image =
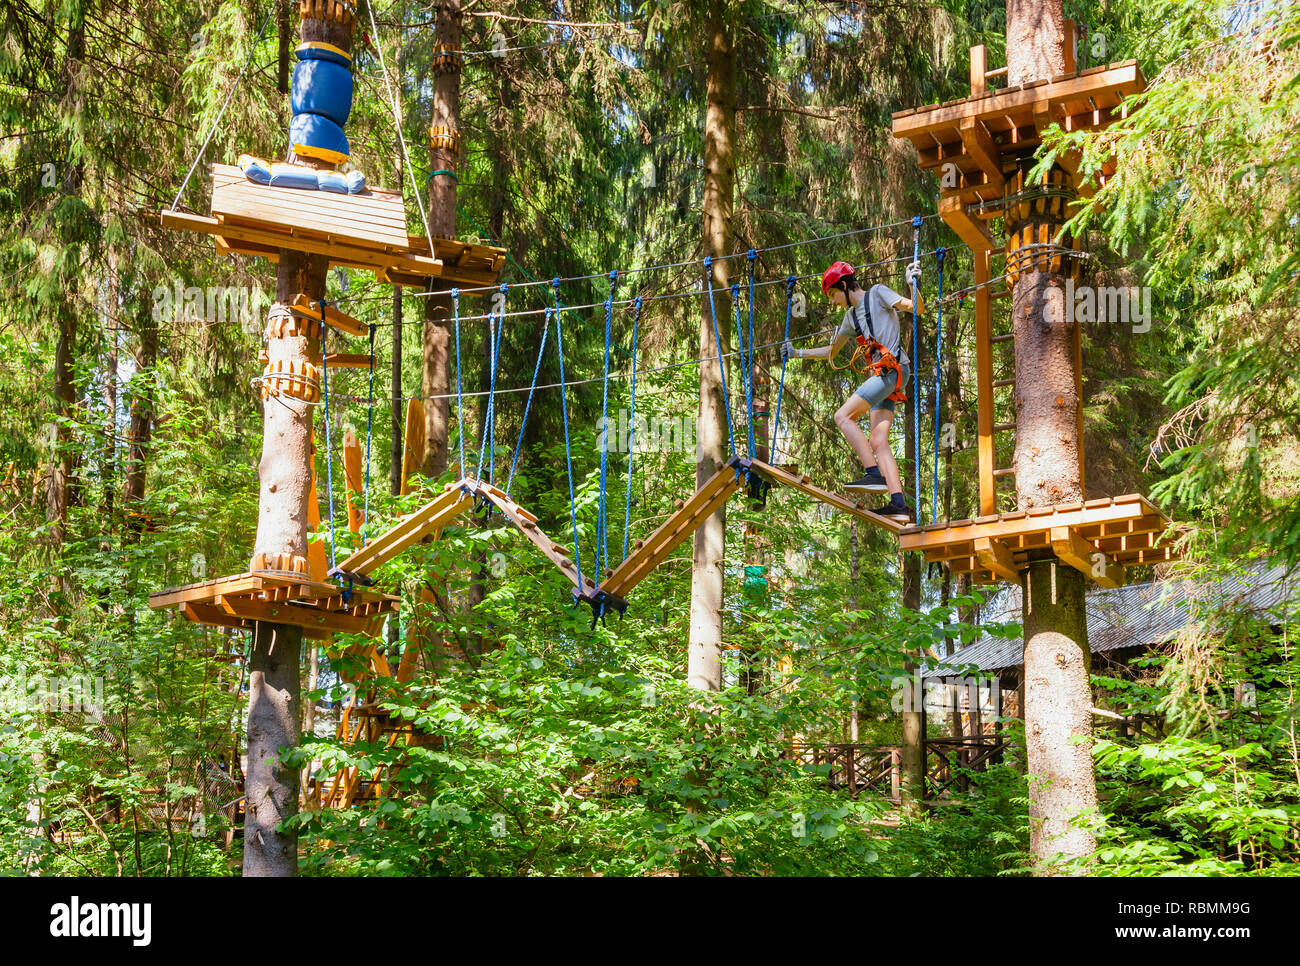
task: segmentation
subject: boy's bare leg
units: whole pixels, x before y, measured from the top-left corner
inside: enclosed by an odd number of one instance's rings
[[[889,445],[889,432],[895,412],[885,409],[871,410],[869,445],[873,450],[891,494],[902,491],[900,471]]]
[[[870,411],[870,402],[855,393],[835,413],[834,420],[837,427],[849,443],[855,455],[866,470],[878,464],[867,437],[859,425],[859,420]],[[875,415],[873,412],[873,428]]]

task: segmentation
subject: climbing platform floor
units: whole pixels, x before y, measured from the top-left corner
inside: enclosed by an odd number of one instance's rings
[[[1052,556],[1080,570],[1104,586],[1122,586],[1127,566],[1167,562],[1177,558],[1174,537],[1167,532],[1170,524],[1162,512],[1140,495],[1125,495],[1063,505],[904,528],[899,531],[900,549],[922,551],[927,561],[943,561],[954,573],[972,573],[975,583],[1019,582],[1019,572],[1033,559]]]
[[[374,635],[378,633],[385,616],[398,610],[401,598],[366,588],[354,588],[346,599],[338,585],[309,580],[305,576],[263,572],[249,572],[163,590],[150,595],[150,608],[157,609],[176,607],[184,617],[197,623],[250,630],[254,622],[261,621],[299,626],[308,638],[328,639],[340,632]]]
[[[450,285],[469,287],[494,286],[504,265],[505,249],[439,238],[433,240],[408,233],[402,194],[373,187],[355,195],[257,184],[248,180],[239,167],[214,163],[211,167],[213,190],[210,217],[164,209],[159,219],[164,227],[215,235],[219,253],[255,255],[275,260],[282,248],[330,257],[331,264],[373,270],[382,282],[422,288],[432,276]]]

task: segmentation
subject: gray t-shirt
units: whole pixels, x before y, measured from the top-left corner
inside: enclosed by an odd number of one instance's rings
[[[862,335],[870,337],[873,330],[875,339],[883,345],[901,365],[910,365],[910,358],[902,351],[900,323],[897,312],[893,307],[903,297],[884,284],[876,284],[867,291],[862,308],[856,306],[846,311],[844,318],[836,333],[834,341],[839,342],[844,340],[853,341],[857,333],[854,324],[854,315],[858,314]],[[866,316],[869,311],[871,324],[869,329]]]

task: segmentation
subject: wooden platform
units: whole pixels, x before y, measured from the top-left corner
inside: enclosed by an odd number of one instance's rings
[[[948,172],[960,175],[955,184],[944,184],[943,197],[959,196],[964,203],[992,201],[1002,198],[1007,170],[1003,163],[1008,157],[1032,152],[1040,143],[1042,130],[1056,122],[1066,131],[1101,128],[1126,114],[1124,98],[1145,89],[1145,80],[1135,59],[1001,90],[982,90],[965,98],[893,113],[893,136],[908,139],[916,147],[922,169],[942,169],[949,164]]]
[[[1165,562],[1176,558],[1171,539],[1164,535],[1170,523],[1161,511],[1140,495],[1128,495],[1026,511],[998,514],[919,527],[905,527],[898,533],[902,550],[922,550],[927,561],[943,561],[956,573],[971,573],[976,583],[1019,582],[1019,573],[1033,556],[1053,556],[1080,570],[1104,586],[1115,587],[1124,584],[1126,566]]]
[[[177,607],[186,618],[197,623],[248,630],[257,620],[303,627],[304,637],[326,640],[340,632],[376,635],[387,614],[397,612],[401,598],[364,588],[355,588],[346,602],[338,585],[278,574],[250,572],[167,589],[149,595],[151,609]]]
[[[262,185],[249,181],[237,166],[214,164],[211,216],[163,210],[159,218],[165,227],[214,235],[221,254],[248,254],[276,260],[281,248],[329,256],[331,264],[374,270],[381,282],[423,288],[432,277],[450,285],[472,287],[496,285],[504,265],[505,249],[436,238],[431,249],[429,239],[407,233],[405,208],[401,194],[376,188],[354,195]]]

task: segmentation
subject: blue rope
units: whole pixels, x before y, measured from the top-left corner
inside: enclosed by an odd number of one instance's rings
[[[368,513],[369,501],[371,449],[374,402],[374,385],[375,357],[374,346],[376,330],[376,325],[372,323],[369,326],[369,351],[370,355],[369,388],[369,397],[367,415],[366,459],[364,489],[364,504],[361,537],[363,546],[366,541],[369,517]]]
[[[489,316],[490,379],[488,400],[480,444],[480,449],[475,477],[481,479],[486,454],[488,459],[489,482],[492,477],[495,452],[494,445],[495,401],[495,379],[498,365],[500,336],[503,328],[504,304],[500,316]],[[500,291],[504,295],[508,286],[503,284]]]
[[[556,278],[552,282],[556,302],[555,313],[557,336],[557,347],[559,358],[560,382],[563,424],[566,450],[566,461],[570,501],[571,521],[574,545],[574,562],[578,580],[577,584],[579,591],[583,588],[580,554],[576,521],[576,502],[573,479],[572,458],[567,409],[567,395],[565,384],[561,315],[562,309],[559,299],[559,287],[562,279]]]
[[[921,512],[919,462],[920,433],[919,428],[919,359],[912,359],[913,377],[913,393],[910,407],[912,411],[914,434],[913,471],[915,511],[919,522]],[[919,356],[919,324],[916,306],[917,292],[917,282],[914,276],[911,291],[913,307],[913,330],[911,343],[913,351]],[[914,245],[914,262],[920,260],[920,231],[923,221],[922,216],[913,216],[912,222]]]
[[[335,533],[335,519],[333,499],[332,470],[332,451],[329,410],[328,369],[326,343],[327,324],[325,320],[326,303],[323,297],[320,301],[321,315],[322,390],[326,441],[327,449],[326,457],[327,477],[327,501],[330,526],[330,558],[331,570],[336,566]]]
[[[788,362],[783,351],[781,370],[773,429],[772,444],[770,450],[770,459],[774,466],[777,462],[777,444],[779,433],[779,420],[780,416],[784,381]],[[787,277],[787,300],[783,344],[789,341],[792,306],[792,299],[796,284],[796,277],[792,275]]]
[[[546,345],[553,309],[547,307],[545,311],[545,320],[543,333],[541,339],[533,376],[530,386],[519,434],[511,464],[506,490],[507,495],[509,495],[518,462],[533,397],[539,377],[540,368]]]
[[[636,367],[639,322],[642,306],[642,298],[637,296],[634,303],[634,324],[632,340],[632,350],[630,406],[629,421],[627,488],[625,502],[625,523],[622,553],[622,559],[626,561],[630,526],[630,516],[633,469],[635,427]]]
[[[945,250],[942,246],[936,250],[938,282],[938,292],[936,304],[936,346],[934,426],[934,445],[932,503],[932,523],[936,523],[939,504],[939,468],[941,401],[941,377],[943,342],[942,308],[943,302],[943,270]]]
[[[466,467],[464,449],[464,423],[462,387],[459,304],[459,288],[452,288],[450,292],[453,304],[455,323],[456,366],[457,386],[457,408],[459,453],[460,459],[459,475],[463,477],[466,473]]]
[[[748,455],[752,460],[756,455],[754,401],[754,262],[757,252],[751,248],[748,252],[748,325],[746,364],[747,405],[749,426],[748,431]]]
[[[607,468],[610,433],[608,419],[608,409],[613,300],[617,283],[617,271],[612,271],[609,276],[609,297],[605,304],[604,372],[601,422],[602,430],[602,442],[600,458],[596,560],[598,566],[608,569],[607,500]]]
[[[729,447],[729,452],[734,454],[734,436],[729,401],[728,386],[719,331],[716,318],[713,284],[711,269],[713,260],[712,256],[706,256],[703,261],[708,291],[708,301],[713,330],[715,337],[715,347],[717,352],[722,386],[722,393],[727,423]]]

